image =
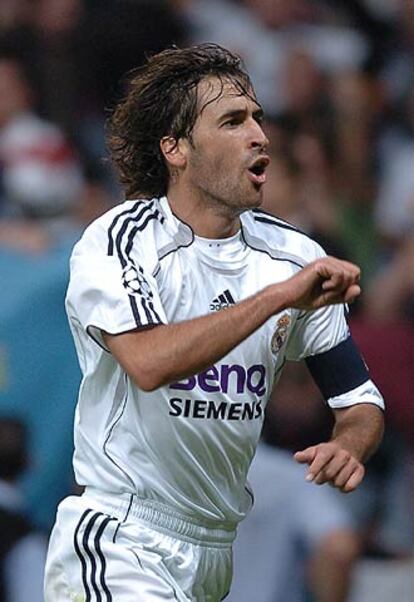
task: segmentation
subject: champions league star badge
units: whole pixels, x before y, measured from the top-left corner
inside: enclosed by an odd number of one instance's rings
[[[272,337],[271,342],[271,350],[273,354],[276,354],[281,348],[287,339],[289,327],[291,322],[291,317],[287,314],[283,314],[277,321],[276,325],[276,329]]]
[[[143,274],[142,268],[138,267],[138,269],[132,264],[127,264],[123,270],[122,279],[124,288],[126,289],[129,295],[134,295],[142,297],[149,299],[152,298],[152,295],[150,287]]]

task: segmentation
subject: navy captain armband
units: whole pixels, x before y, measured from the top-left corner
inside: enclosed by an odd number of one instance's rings
[[[307,357],[305,360],[309,370],[315,382],[326,400],[331,398],[348,392],[366,382],[370,377],[366,366],[351,336],[346,339],[335,347],[323,353]]]

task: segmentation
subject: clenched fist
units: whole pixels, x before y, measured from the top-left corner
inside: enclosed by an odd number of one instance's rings
[[[359,267],[347,261],[328,256],[317,260],[309,264],[292,277],[279,285],[282,289],[286,303],[286,307],[292,307],[303,310],[314,310],[326,305],[341,303],[351,303],[360,294],[361,290],[359,285],[360,275]]]

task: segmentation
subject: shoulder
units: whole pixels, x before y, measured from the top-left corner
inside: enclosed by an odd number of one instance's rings
[[[316,259],[327,255],[320,245],[309,236],[291,224],[272,215],[260,209],[254,209],[243,214],[241,217],[243,232],[246,243],[253,248],[259,251],[265,252],[275,259],[281,259],[285,258],[301,266],[305,265]]]
[[[144,240],[146,246],[154,237],[154,223],[162,223],[164,219],[158,205],[158,199],[138,199],[136,200],[128,200],[108,211],[91,223],[86,229],[74,250],[75,254],[84,250],[90,252],[94,250],[104,251],[109,256],[115,256],[129,251],[137,239]]]

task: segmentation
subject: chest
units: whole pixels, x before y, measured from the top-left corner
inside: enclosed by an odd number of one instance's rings
[[[183,321],[219,311],[223,311],[237,303],[253,295],[271,284],[283,281],[293,275],[294,269],[290,263],[282,261],[276,261],[262,253],[247,253],[238,257],[233,261],[220,261],[215,258],[197,254],[188,249],[183,249],[165,259],[161,264],[156,277],[160,296],[169,322]],[[250,364],[260,360],[270,366],[278,363],[292,328],[294,316],[293,310],[286,310],[278,314],[274,315],[235,350],[239,362]]]

